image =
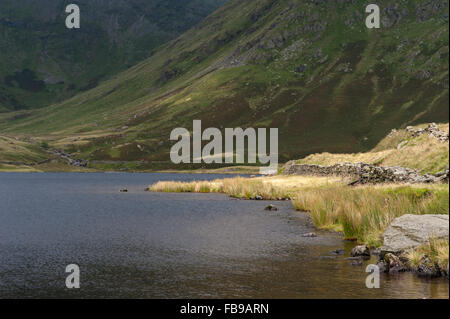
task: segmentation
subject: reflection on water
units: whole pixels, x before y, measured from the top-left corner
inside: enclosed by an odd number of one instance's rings
[[[381,289],[366,289],[365,284],[365,267],[355,267],[343,256],[334,256],[329,252],[342,247],[349,253],[352,244],[344,242],[336,233],[320,232],[318,238],[304,238],[300,235],[315,230],[307,215],[294,211],[290,202],[275,203],[281,210],[269,213],[263,209],[269,203],[234,200],[221,195],[187,194],[157,194],[144,192],[145,187],[159,180],[185,180],[214,179],[220,177],[212,175],[135,174],[0,174],[0,297],[87,298],[100,297],[117,298],[448,298],[448,281],[443,279],[425,280],[410,274],[395,276],[382,276]],[[65,288],[65,266],[72,263],[79,264],[81,271],[81,290],[69,290]],[[130,193],[119,193],[119,188],[129,188]]]

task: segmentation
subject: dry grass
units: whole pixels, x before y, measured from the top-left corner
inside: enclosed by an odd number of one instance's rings
[[[424,135],[413,139],[410,134],[404,130],[400,130],[395,133],[385,138],[371,151],[366,153],[348,154],[332,154],[328,153],[314,154],[298,161],[298,163],[307,164],[318,164],[328,166],[338,163],[350,162],[354,163],[361,162],[378,165],[389,166],[401,166],[416,169],[424,173],[435,173],[445,169],[449,162],[449,143],[442,143],[434,138]],[[440,124],[440,129],[448,132],[449,124]],[[402,146],[398,148],[401,142]]]
[[[13,161],[22,162],[31,162],[38,161],[42,160],[46,158],[44,151],[38,146],[30,142],[26,142],[11,137],[0,135],[0,161],[8,161],[15,162]]]
[[[277,200],[291,198],[297,192],[305,188],[316,187],[323,187],[331,185],[343,185],[344,183],[341,179],[337,178],[289,176],[283,177],[279,175],[274,177],[242,178],[242,177],[222,179],[209,182],[205,181],[185,182],[167,182],[161,181],[149,187],[149,190],[153,192],[186,192],[209,193],[221,193],[229,195],[236,198],[242,198],[251,199],[260,196],[266,200]]]
[[[449,196],[448,186],[415,185],[411,186],[386,185],[382,186],[363,186],[355,188],[341,186],[321,187],[303,190],[295,195],[293,202],[296,209],[309,212],[317,227],[343,231],[346,239],[354,239],[376,247],[382,244],[381,235],[394,219],[405,214],[448,214]]]
[[[404,256],[408,261],[408,266],[412,269],[417,269],[417,268],[421,261],[425,256],[429,257],[432,263],[438,265],[442,269],[447,269],[447,265],[449,264],[449,240],[444,240],[432,239],[429,243],[417,249],[412,249],[405,253]]]

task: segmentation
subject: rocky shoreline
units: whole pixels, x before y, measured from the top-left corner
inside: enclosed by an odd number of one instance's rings
[[[373,255],[379,256],[377,265],[381,272],[391,274],[405,272],[413,272],[420,276],[427,277],[444,277],[449,278],[449,264],[444,265],[432,260],[431,256],[423,254],[415,264],[408,257],[408,252],[412,250],[428,244],[433,240],[448,240],[449,236],[449,215],[403,215],[393,221],[383,235],[383,246],[377,249],[371,250],[365,245],[356,246],[350,253],[351,257],[355,264],[365,259],[369,259]]]

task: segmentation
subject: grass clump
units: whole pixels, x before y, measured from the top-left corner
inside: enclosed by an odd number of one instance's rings
[[[417,269],[419,265],[423,260],[426,256],[430,259],[432,264],[437,265],[441,269],[447,269],[447,265],[449,264],[449,240],[437,239],[431,239],[428,244],[422,246],[418,248],[407,251],[404,255],[408,262],[408,266],[412,269]]]

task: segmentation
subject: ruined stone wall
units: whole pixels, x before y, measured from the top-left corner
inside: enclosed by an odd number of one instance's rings
[[[351,185],[373,183],[371,184],[382,183],[437,183],[439,182],[448,183],[449,177],[449,171],[442,172],[435,175],[428,174],[422,175],[416,170],[400,167],[382,167],[364,163],[349,163],[337,164],[332,166],[328,166],[301,164],[297,164],[293,161],[286,163],[284,174],[287,175],[323,176],[338,176],[351,178],[355,180]]]

